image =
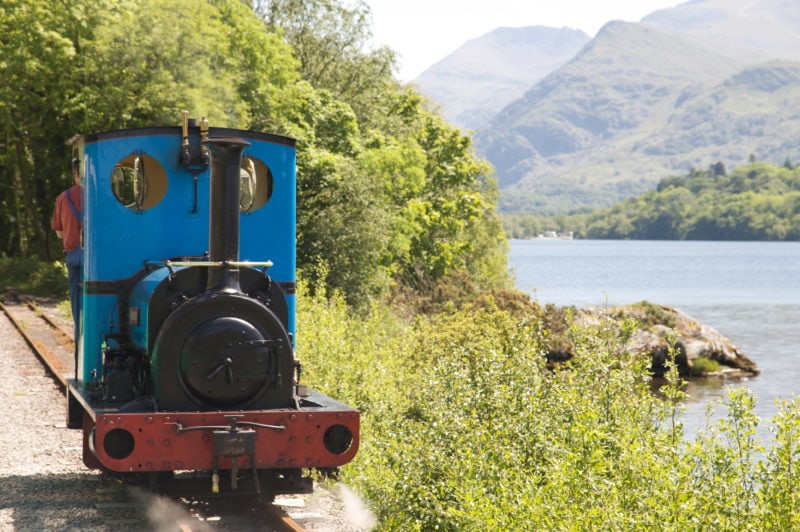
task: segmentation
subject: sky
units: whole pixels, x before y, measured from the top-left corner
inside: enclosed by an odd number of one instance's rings
[[[399,78],[403,81],[411,81],[429,67],[455,50],[468,40],[482,36],[499,27],[520,27],[538,25],[579,29],[593,37],[604,24],[612,20],[636,22],[653,11],[677,5],[682,0],[365,0],[372,12],[373,45],[388,46],[400,54]]]

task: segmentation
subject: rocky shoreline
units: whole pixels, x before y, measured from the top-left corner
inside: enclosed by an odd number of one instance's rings
[[[716,377],[730,379],[744,379],[759,375],[760,371],[756,364],[734,343],[715,329],[698,321],[679,309],[646,301],[620,306],[589,307],[561,306],[533,301],[528,294],[515,290],[490,292],[472,302],[472,308],[495,307],[505,310],[526,321],[533,319],[541,323],[544,334],[544,353],[549,366],[554,367],[578,356],[578,350],[573,342],[574,328],[602,330],[617,342],[615,349],[627,354],[645,356],[651,359],[650,369],[655,377],[663,377],[670,360],[674,360],[680,375],[683,379]]]
[[[598,308],[594,307],[576,309],[575,320],[582,325],[596,325],[605,319],[621,325],[625,320],[635,320],[637,327],[626,343],[627,352],[632,354],[649,355],[652,361],[651,368],[655,376],[662,376],[666,370],[668,360],[673,356],[681,376],[685,378],[700,377],[745,378],[756,376],[761,372],[755,363],[750,359],[729,339],[716,330],[700,322],[676,308],[644,302],[617,307]]]

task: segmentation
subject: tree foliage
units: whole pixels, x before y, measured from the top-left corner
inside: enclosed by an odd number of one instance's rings
[[[64,111],[68,97],[75,89],[75,80],[70,77],[78,62],[77,53],[85,15],[80,6],[35,2],[3,2],[0,6],[0,98],[0,233],[0,250],[10,254],[31,254],[46,250],[54,237],[43,222],[60,187],[49,179],[52,174],[67,177],[64,145],[69,129],[69,118]]]
[[[272,131],[298,138],[298,265],[312,277],[342,291],[351,303],[386,294],[393,285],[411,280],[432,282],[460,268],[471,273],[479,287],[505,282],[504,239],[495,211],[496,189],[487,166],[474,157],[469,139],[425,109],[420,96],[393,78],[395,55],[388,49],[366,50],[370,39],[369,10],[362,1],[351,6],[332,0],[275,0],[256,2],[252,6],[237,0],[77,0],[68,4],[34,0],[0,5],[0,75],[4,80],[0,102],[0,208],[1,252],[10,255],[57,257],[57,241],[47,227],[54,197],[70,183],[67,166],[71,148],[64,142],[74,134],[129,127],[175,124],[181,110],[209,118],[212,125]]]
[[[351,106],[362,121],[371,116],[376,116],[376,95],[384,92],[386,88],[397,84],[392,74],[396,63],[395,53],[386,47],[365,51],[371,45],[371,16],[368,6],[361,0],[347,6],[336,0],[254,0],[254,9],[260,14],[271,30],[281,33],[294,51],[302,76],[316,88],[330,91],[336,98]]]

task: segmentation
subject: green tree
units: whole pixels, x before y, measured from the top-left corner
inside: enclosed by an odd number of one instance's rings
[[[375,116],[376,105],[380,100],[374,96],[397,84],[393,74],[396,64],[396,54],[385,46],[366,52],[371,43],[371,14],[369,8],[363,0],[359,0],[349,5],[333,0],[253,0],[254,7],[272,30],[282,32],[286,40],[292,47],[299,62],[301,75],[316,88],[329,91],[337,98],[351,106],[362,123]]]
[[[229,0],[196,2],[181,0],[120,0],[119,9],[109,10],[96,28],[94,38],[84,46],[81,88],[70,109],[83,132],[98,129],[174,124],[180,110],[188,110],[193,117],[206,116],[213,125],[232,127],[251,127],[255,113],[259,123],[275,121],[266,107],[282,88],[297,80],[289,50],[275,36],[269,37],[247,6]]]
[[[384,49],[364,53],[369,41],[369,9],[361,1],[348,8],[329,0],[277,0],[255,3],[270,28],[282,31],[298,57],[302,75],[317,91],[306,103],[302,122],[307,125],[300,154],[299,261],[307,270],[324,274],[327,287],[342,288],[351,304],[366,294],[384,294],[394,278],[419,289],[458,268],[472,273],[480,286],[505,282],[505,240],[495,210],[497,193],[487,165],[474,159],[469,139],[425,111],[420,95],[400,87],[391,75],[395,56]],[[341,250],[348,250],[349,257],[342,256]],[[314,269],[321,262],[327,267]]]
[[[504,262],[487,267],[481,261],[505,256],[506,241],[502,231],[502,224],[494,209],[497,199],[497,186],[487,163],[478,160],[472,155],[470,139],[438,117],[430,115],[422,118],[422,125],[417,138],[426,156],[426,184],[419,197],[412,200],[409,206],[411,227],[418,229],[411,239],[410,260],[404,265],[403,278],[413,286],[425,286],[429,281],[438,279],[456,269],[463,269],[470,272],[483,284],[503,284]]]
[[[368,8],[362,1],[349,8],[333,0],[281,0],[257,3],[261,19],[250,5],[236,0],[107,0],[50,5],[34,0],[0,9],[3,84],[0,121],[5,134],[0,149],[3,252],[46,255],[55,250],[55,240],[47,224],[54,196],[69,183],[67,168],[71,148],[63,142],[76,133],[131,127],[175,124],[182,109],[217,126],[264,129],[298,138],[298,264],[308,272],[318,271],[330,287],[342,290],[351,303],[386,293],[392,282],[414,280],[414,271],[434,281],[457,269],[471,273],[480,287],[504,281],[505,241],[495,210],[497,190],[487,166],[472,155],[469,139],[425,109],[420,95],[400,85],[392,75],[395,55],[387,50],[364,51],[370,37]]]
[[[64,144],[73,134],[135,126],[175,124],[180,110],[188,109],[196,116],[208,116],[214,125],[248,127],[255,123],[287,131],[289,120],[281,119],[293,98],[298,77],[289,47],[268,32],[245,4],[231,0],[191,2],[184,0],[105,0],[97,2],[47,3],[35,0],[2,5],[0,9],[0,75],[3,79],[0,102],[0,125],[4,133],[0,151],[0,204],[4,215],[0,221],[2,251],[13,254],[52,256],[58,241],[49,229],[49,217],[56,194],[71,183],[68,167],[71,148]]]
[[[727,174],[724,164],[720,161],[717,162],[709,167],[709,173],[713,176],[723,176]]]
[[[688,239],[707,240],[797,240],[800,233],[797,198],[800,193],[800,173],[797,168],[791,169],[766,163],[753,163],[726,173],[713,164],[708,171],[692,170],[685,176],[665,178],[659,184],[656,190],[621,202],[608,209],[596,211],[588,215],[579,214],[568,216],[568,224],[577,228],[580,234],[592,238]]]
[[[64,143],[72,134],[66,109],[76,86],[72,75],[78,64],[77,57],[86,14],[85,6],[32,0],[24,2],[3,2],[0,8],[0,101],[0,208],[0,249],[5,253],[48,257],[56,248],[56,237],[47,229],[54,198],[64,184],[69,182],[69,149]]]

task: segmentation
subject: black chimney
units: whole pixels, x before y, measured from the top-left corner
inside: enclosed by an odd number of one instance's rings
[[[209,261],[214,262],[237,262],[239,258],[240,199],[240,177],[242,152],[250,143],[239,138],[214,138],[202,142],[210,151]],[[228,291],[240,291],[238,267],[224,265],[209,268],[207,288]]]

